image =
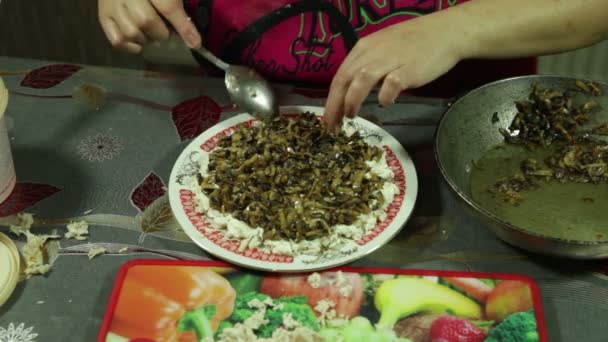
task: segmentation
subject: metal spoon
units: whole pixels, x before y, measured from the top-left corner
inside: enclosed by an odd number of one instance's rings
[[[238,107],[252,115],[263,120],[268,120],[278,116],[278,106],[276,102],[275,94],[269,83],[258,73],[254,69],[242,66],[228,64],[221,60],[205,48],[201,47],[193,51],[195,51],[219,68],[225,71],[225,82],[226,88],[231,98]]]

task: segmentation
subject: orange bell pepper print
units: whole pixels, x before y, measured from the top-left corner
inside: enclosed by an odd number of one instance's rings
[[[179,321],[190,311],[208,305],[214,305],[216,310],[210,322],[212,330],[215,331],[221,321],[229,317],[233,311],[236,293],[228,281],[217,273],[203,267],[189,266],[165,267],[167,266],[141,265],[129,270],[123,283],[122,289],[117,303],[110,331],[127,338],[142,338],[149,339],[159,342],[170,342],[191,340],[193,336],[192,331],[180,332],[178,328]]]

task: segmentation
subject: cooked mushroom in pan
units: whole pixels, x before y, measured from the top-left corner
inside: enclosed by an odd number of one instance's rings
[[[573,105],[572,93],[568,91],[564,92],[552,89],[547,89],[534,84],[529,99],[516,103],[517,113],[508,129],[499,129],[507,144],[521,145],[532,149],[542,148],[548,151],[548,157],[541,161],[529,158],[521,162],[520,172],[510,178],[498,180],[490,191],[501,193],[507,202],[516,205],[524,199],[521,192],[537,188],[543,180],[550,181],[588,183],[608,182],[608,142],[596,137],[608,135],[608,122],[602,123],[590,129],[581,127],[591,121],[595,110],[600,109],[596,102],[591,101],[578,106]],[[598,85],[592,82],[577,81],[576,86],[579,91],[595,96],[602,94]]]
[[[508,129],[499,129],[508,143],[515,144],[549,146],[555,142],[574,142],[578,137],[582,125],[590,121],[594,110],[598,107],[596,102],[591,101],[579,106],[574,106],[571,94],[553,89],[547,89],[534,84],[529,99],[515,103],[518,111]]]

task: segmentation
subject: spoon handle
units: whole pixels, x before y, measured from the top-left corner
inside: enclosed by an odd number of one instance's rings
[[[229,65],[217,57],[212,53],[208,50],[202,46],[201,47],[195,50],[197,52],[209,61],[219,68],[225,71],[228,69]]]

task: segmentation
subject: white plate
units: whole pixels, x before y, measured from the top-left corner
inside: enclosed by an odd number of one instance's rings
[[[236,241],[226,241],[221,233],[216,230],[207,228],[210,224],[203,215],[196,210],[197,202],[192,188],[193,180],[199,169],[200,156],[213,150],[219,138],[233,133],[237,124],[256,120],[248,114],[241,114],[230,119],[221,122],[207,130],[191,142],[180,155],[173,168],[169,183],[169,199],[173,213],[187,235],[197,244],[207,252],[227,261],[243,267],[274,272],[307,272],[329,268],[348,263],[365,256],[382,246],[392,239],[406,223],[412,213],[417,196],[418,187],[416,171],[411,158],[399,142],[384,130],[368,121],[360,118],[345,121],[345,124],[362,132],[367,142],[384,148],[388,165],[395,173],[395,182],[400,190],[387,210],[387,219],[381,222],[362,239],[340,250],[315,256],[289,256],[272,254],[254,249],[237,250],[240,244]],[[306,112],[322,115],[323,111],[322,107],[290,106],[280,108],[281,114],[296,114]]]

